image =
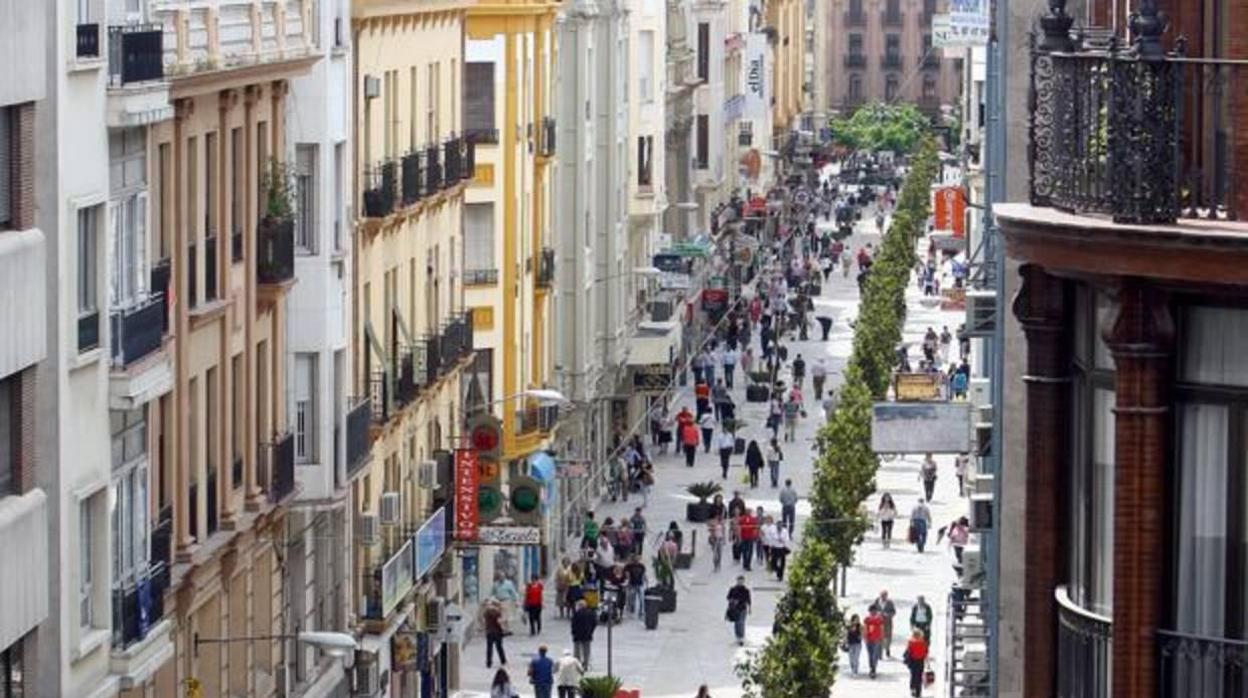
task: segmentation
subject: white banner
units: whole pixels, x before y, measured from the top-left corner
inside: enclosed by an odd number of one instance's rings
[[[985,46],[989,38],[991,16],[989,4],[989,0],[951,0],[949,7],[949,34],[951,45],[968,46]]]
[[[541,533],[539,527],[523,526],[481,526],[478,531],[477,543],[484,545],[537,545],[541,543]]]
[[[764,119],[770,107],[770,78],[766,66],[768,45],[766,34],[758,33],[749,33],[746,38],[743,83],[745,90],[745,102],[741,117],[747,119]]]

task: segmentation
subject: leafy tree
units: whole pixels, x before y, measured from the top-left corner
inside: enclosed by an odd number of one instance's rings
[[[889,150],[900,153],[914,152],[932,126],[930,120],[912,104],[873,103],[861,106],[848,119],[834,119],[831,126],[835,142],[854,149],[868,151]]]

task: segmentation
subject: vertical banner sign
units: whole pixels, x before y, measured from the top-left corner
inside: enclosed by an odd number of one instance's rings
[[[458,449],[455,453],[454,516],[454,540],[471,541],[476,539],[479,522],[478,517],[478,491],[479,481],[477,452],[470,449]]]
[[[951,0],[949,6],[950,28],[950,40],[952,44],[964,46],[983,46],[987,44],[990,32],[990,21],[989,0]]]
[[[766,34],[758,33],[749,33],[746,40],[743,83],[745,87],[745,99],[742,118],[754,120],[764,119],[770,106],[768,76],[766,68],[767,42]]]
[[[936,231],[952,231],[954,238],[962,238],[965,234],[965,212],[966,204],[961,187],[952,186],[935,189],[934,223]]]

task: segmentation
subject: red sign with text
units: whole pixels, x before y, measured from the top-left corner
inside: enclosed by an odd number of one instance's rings
[[[952,231],[954,237],[959,238],[965,236],[965,216],[966,202],[961,187],[943,187],[935,190],[934,225],[936,231]]]
[[[471,541],[477,539],[479,522],[478,495],[479,480],[477,451],[469,449],[459,449],[455,451],[454,498],[453,502],[454,516],[454,540]]]

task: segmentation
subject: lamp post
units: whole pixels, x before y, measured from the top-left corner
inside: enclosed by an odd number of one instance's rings
[[[331,657],[341,658],[358,648],[358,643],[354,636],[343,632],[325,631],[303,631],[293,634],[283,634],[209,638],[201,637],[197,632],[194,636],[193,642],[196,655],[201,644],[228,644],[242,642],[247,643],[272,640],[294,640],[321,650]]]

